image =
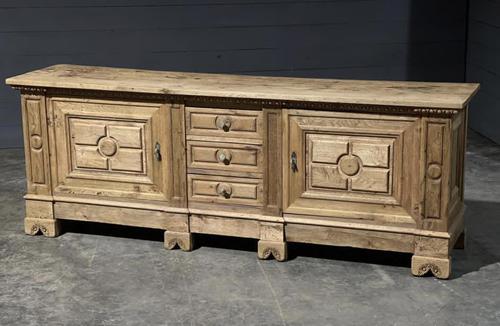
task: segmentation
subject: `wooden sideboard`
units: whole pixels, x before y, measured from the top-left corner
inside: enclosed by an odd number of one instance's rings
[[[67,65],[57,65],[7,79],[7,83],[21,92],[27,180],[25,232],[32,235],[41,233],[52,238],[60,233],[60,219],[92,221],[165,230],[165,248],[178,247],[187,251],[193,248],[192,234],[199,233],[244,237],[258,239],[258,257],[264,259],[271,256],[280,261],[287,260],[287,242],[296,242],[345,246],[412,253],[411,271],[415,276],[430,273],[442,279],[450,276],[450,251],[464,244],[464,159],[468,102],[478,89],[478,84],[337,80],[200,74]]]

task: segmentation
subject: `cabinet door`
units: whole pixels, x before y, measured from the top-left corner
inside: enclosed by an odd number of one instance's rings
[[[285,153],[287,157],[285,169],[285,213],[301,214],[343,218],[414,224],[419,212],[418,203],[419,148],[418,119],[410,117],[400,117],[345,113],[313,113],[305,111],[288,111]]]
[[[177,206],[185,206],[185,182],[183,178],[185,173],[183,122],[183,107],[158,103],[136,103],[113,101],[60,98],[50,98],[50,106],[53,122],[53,135],[51,152],[55,154],[54,193],[61,195],[82,195],[105,196],[168,201]]]

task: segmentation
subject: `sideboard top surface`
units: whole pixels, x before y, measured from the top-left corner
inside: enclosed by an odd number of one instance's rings
[[[13,86],[80,89],[190,96],[227,97],[267,100],[294,101],[306,101],[330,103],[342,103],[372,105],[387,105],[417,107],[463,109],[479,88],[479,83],[451,83],[392,81],[378,81],[300,78],[248,76],[238,75],[174,72],[60,64],[6,79],[6,83]]]

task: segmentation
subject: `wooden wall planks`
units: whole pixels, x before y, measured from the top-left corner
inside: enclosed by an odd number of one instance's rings
[[[58,63],[70,63],[166,70],[237,73],[266,75],[337,78],[448,81],[462,81],[464,72],[463,55],[465,48],[465,0],[456,1],[450,0],[398,1],[354,0],[350,1],[328,0],[309,1],[305,0],[197,0],[188,2],[177,0],[144,1],[134,0],[89,1],[77,0],[49,0],[42,2],[31,0],[4,0],[0,5],[0,79],[27,71]],[[21,145],[20,116],[18,100],[15,92],[5,87],[0,87],[0,111],[4,117],[0,123],[0,147],[16,147]]]
[[[478,131],[498,143],[500,143],[500,130],[497,125],[500,120],[500,96],[498,91],[500,87],[500,40],[500,0],[489,1],[485,0],[478,0],[476,1],[471,1],[469,17],[469,29],[467,63],[466,77],[467,81],[481,82],[481,90],[471,105],[469,123],[470,127]]]

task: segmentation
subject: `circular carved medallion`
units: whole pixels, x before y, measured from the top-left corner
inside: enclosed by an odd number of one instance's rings
[[[113,138],[107,137],[105,137],[100,140],[98,145],[99,151],[102,155],[107,156],[112,156],[116,154],[118,147],[116,142]]]
[[[32,135],[30,140],[32,148],[37,150],[41,148],[42,146],[42,140],[40,136],[36,134]]]
[[[430,164],[427,171],[428,176],[432,179],[437,179],[441,177],[441,166],[438,164]]]
[[[342,157],[341,158],[339,162],[339,168],[341,172],[348,176],[352,176],[356,175],[359,171],[361,166],[359,159],[357,157],[350,155],[346,155]]]

